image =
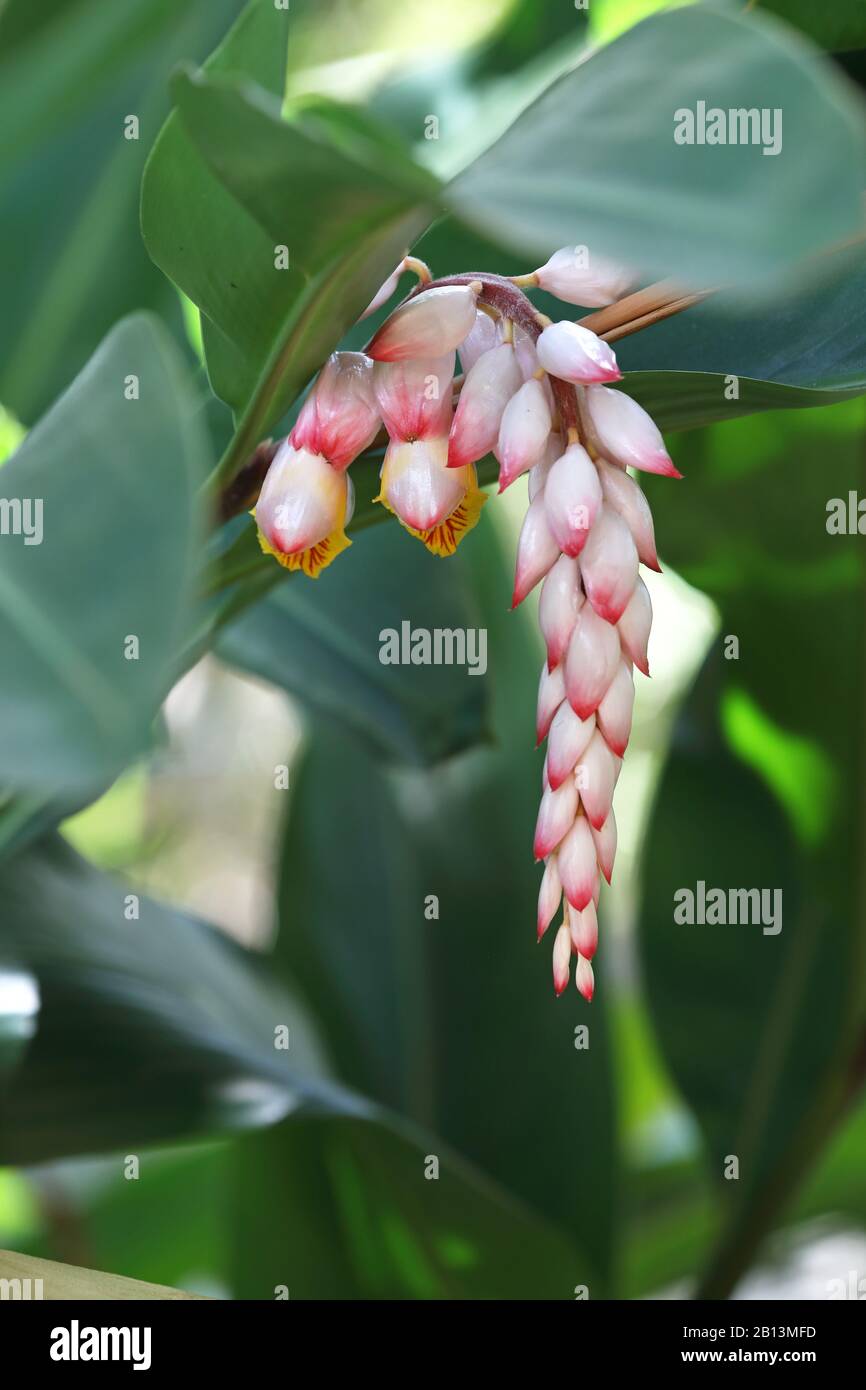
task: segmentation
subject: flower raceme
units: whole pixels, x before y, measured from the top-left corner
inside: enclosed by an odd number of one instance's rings
[[[499,464],[499,491],[528,476],[528,505],[518,541],[512,607],[540,585],[538,615],[547,655],[537,692],[537,741],[547,743],[533,853],[544,865],[538,900],[538,938],[562,915],[553,934],[553,979],[557,995],[568,985],[573,957],[577,990],[591,1000],[601,880],[610,882],[618,840],[612,800],[631,732],[635,667],[645,675],[652,606],[638,567],[659,570],[652,517],[644,493],[627,468],[679,478],[657,426],[639,404],[612,385],[622,377],[610,344],[577,322],[552,322],[534,309],[520,287],[538,285],[570,304],[605,306],[632,286],[633,275],[609,261],[566,247],[528,277],[458,276],[431,283],[428,269],[408,256],[376,295],[367,313],[387,300],[404,269],[414,269],[421,282],[375,332],[364,353],[335,352],[324,366],[266,476],[255,511],[262,546],[287,567],[315,576],[350,543],[344,533],[353,509],[348,469],[384,428],[387,439],[377,499],[436,555],[448,556],[477,521],[485,498],[478,486],[476,463],[492,453]],[[457,353],[465,376],[454,383]]]

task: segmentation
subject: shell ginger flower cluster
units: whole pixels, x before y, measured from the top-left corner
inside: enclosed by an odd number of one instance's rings
[[[537,738],[547,744],[533,854],[544,866],[538,901],[538,938],[553,925],[553,977],[556,994],[562,994],[572,974],[583,998],[592,999],[601,879],[611,881],[617,840],[613,795],[631,732],[635,667],[645,675],[652,608],[639,565],[658,570],[652,517],[645,496],[628,469],[678,477],[658,429],[642,407],[614,385],[621,377],[614,352],[603,338],[570,319],[554,322],[537,311],[523,290],[537,285],[567,303],[593,308],[612,303],[628,290],[632,276],[621,267],[566,247],[533,274],[513,278],[471,273],[433,281],[423,263],[406,258],[373,300],[369,314],[390,296],[403,269],[414,270],[420,282],[374,334],[364,352],[333,353],[310,390],[292,431],[273,456],[255,511],[261,545],[287,567],[315,576],[351,543],[344,532],[353,511],[349,466],[383,434],[387,438],[377,500],[434,554],[448,557],[477,521],[484,498],[475,467],[490,454],[497,460],[499,492],[526,475],[528,504],[518,544],[512,608],[540,585],[537,614],[547,653],[538,689]],[[458,355],[463,376],[454,380]]]

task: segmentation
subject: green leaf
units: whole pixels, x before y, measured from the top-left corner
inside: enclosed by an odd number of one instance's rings
[[[107,782],[149,742],[150,724],[171,683],[180,646],[188,635],[199,523],[195,496],[206,465],[206,447],[176,351],[159,324],[142,315],[126,320],[111,333],[92,360],[3,468],[3,491],[12,504],[19,504],[22,528],[27,522],[26,500],[31,502],[29,530],[36,539],[41,503],[42,543],[26,544],[26,534],[8,535],[0,549],[0,645],[3,649],[5,718],[0,729],[0,777],[7,787],[51,794],[89,792],[98,782]],[[138,659],[126,659],[130,637],[138,640]],[[138,399],[127,399],[127,391],[138,390]]]
[[[359,1103],[329,1082],[308,1024],[291,999],[267,979],[254,957],[214,930],[140,895],[138,919],[127,919],[128,887],[91,869],[59,839],[28,850],[0,867],[4,911],[0,937],[0,956],[10,970],[25,971],[35,979],[40,998],[35,1037],[8,1077],[0,1111],[0,1163],[28,1163],[79,1152],[94,1152],[265,1123],[301,1104],[358,1108]],[[275,1027],[289,1026],[289,1049],[275,1048]]]
[[[575,1299],[577,1285],[587,1285],[591,1296],[597,1286],[587,1261],[551,1225],[539,1220],[440,1143],[392,1132],[363,1120],[320,1118],[282,1125],[240,1142],[232,1207],[234,1236],[234,1297],[272,1299],[283,1288],[294,1299]],[[431,1157],[439,1164],[434,1177]]]
[[[0,345],[0,399],[28,424],[40,416],[76,370],[83,365],[118,318],[138,308],[151,307],[180,325],[176,297],[146,256],[135,220],[145,155],[168,109],[167,77],[179,59],[197,59],[207,53],[237,11],[239,0],[127,0],[121,5],[105,5],[102,0],[35,6],[16,0],[3,8],[0,48],[0,296],[5,328]],[[139,120],[139,139],[125,139],[125,121],[132,114]]]
[[[260,87],[189,70],[177,76],[172,87],[185,130],[210,173],[195,214],[210,227],[208,243],[219,247],[215,257],[177,248],[173,208],[184,189],[184,171],[193,161],[178,162],[173,199],[164,204],[160,184],[172,174],[163,170],[160,148],[155,151],[144,188],[143,225],[150,253],[200,307],[217,332],[205,331],[205,343],[214,386],[238,411],[249,404],[252,381],[268,376],[271,363],[283,361],[289,336],[315,318],[324,350],[306,345],[301,369],[279,382],[271,422],[277,419],[353,321],[429,218],[437,184],[363,116],[321,101],[299,109],[290,123],[280,119],[278,107]],[[340,280],[324,315],[322,290],[337,276]],[[277,247],[286,247],[291,270],[277,269]],[[269,299],[267,313],[256,314],[256,305]],[[301,284],[297,274],[324,277]]]
[[[725,1185],[727,1222],[703,1290],[724,1297],[841,1116],[857,1085],[855,1060],[866,1018],[866,940],[859,868],[864,812],[862,775],[855,749],[863,721],[863,585],[859,535],[828,533],[828,494],[847,501],[862,479],[863,406],[858,401],[829,411],[751,420],[685,437],[674,452],[687,477],[663,502],[653,486],[661,554],[712,597],[722,613],[721,634],[739,639],[739,659],[722,660],[718,649],[688,700],[653,812],[645,852],[643,935],[650,1002],[667,1062],[704,1128],[712,1175],[721,1180],[725,1155],[739,1157],[739,1180]],[[761,924],[682,926],[674,920],[675,892],[710,888],[781,891],[781,932],[765,933]]]
[[[273,242],[245,208],[226,190],[199,153],[176,110],[172,112],[157,138],[144,169],[141,197],[141,227],[146,248],[157,265],[201,309],[209,373],[216,395],[236,405],[243,404],[254,387],[264,346],[270,344],[302,284],[301,272],[276,270]],[[252,0],[203,68],[207,73],[239,75],[253,80],[275,97],[281,97],[285,80],[289,10],[276,8],[271,0]]]
[[[509,130],[445,189],[444,202],[473,226],[509,245],[540,257],[580,240],[651,275],[669,275],[700,288],[721,284],[769,286],[788,278],[795,263],[833,243],[861,232],[861,193],[866,162],[862,107],[855,93],[828,63],[774,21],[701,7],[691,7],[645,20],[561,78],[519,116]],[[679,109],[696,111],[698,100],[710,107],[782,110],[782,149],[767,157],[759,144],[678,144],[673,138]]]
[[[487,1174],[571,1234],[605,1276],[609,1270],[616,1182],[612,1083],[602,987],[590,1011],[573,988],[558,1002],[552,996],[549,947],[536,948],[534,927],[539,874],[532,863],[531,844],[540,783],[540,755],[533,749],[532,722],[541,652],[524,615],[506,612],[509,581],[497,546],[483,520],[453,561],[480,604],[477,623],[487,629],[496,749],[467,753],[432,771],[387,773],[376,766],[355,739],[332,728],[315,730],[295,780],[280,877],[278,964],[298,985],[319,1020],[339,1072],[351,1085],[436,1133]],[[585,1021],[591,1029],[591,1047],[577,1049],[574,1028]],[[429,919],[430,895],[435,895],[437,916]],[[398,670],[383,670],[397,687]]]
[[[478,616],[460,575],[395,524],[358,537],[346,564],[334,563],[313,583],[285,581],[225,633],[218,650],[224,658],[289,690],[313,711],[332,716],[377,752],[419,763],[432,763],[478,741],[485,734],[487,684],[482,674],[473,676],[466,665],[396,666],[381,664],[382,633],[389,629],[401,634],[404,622],[415,628],[461,632],[474,625]]]
[[[815,5],[813,0],[759,0],[760,8],[775,14],[800,30],[828,50],[838,52],[866,47],[866,14],[860,0],[834,0],[831,5]]]
[[[728,374],[681,371],[627,371],[624,376],[623,389],[646,409],[663,431],[683,430],[771,410],[806,409],[835,404],[865,394],[866,382],[843,388],[830,387],[810,388]]]
[[[866,314],[863,307],[866,290],[866,257],[860,247],[826,258],[818,284],[802,286],[768,312],[764,305],[742,306],[729,295],[718,295],[617,344],[618,359],[628,376],[626,387],[656,416],[663,428],[684,428],[762,410],[831,404],[866,392]]]
[[[213,483],[233,477],[265,434],[282,416],[361,312],[373,285],[378,289],[427,215],[413,211],[396,222],[378,227],[342,254],[309,281],[290,310],[274,342],[250,398],[241,415],[231,445],[222,458]]]

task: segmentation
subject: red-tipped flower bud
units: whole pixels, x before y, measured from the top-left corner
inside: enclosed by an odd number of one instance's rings
[[[589,330],[569,321],[559,321],[551,324],[543,330],[535,346],[539,363],[550,374],[563,380],[578,384],[587,384],[618,381],[622,376],[613,351],[604,341]]]
[[[452,285],[435,287],[417,294],[396,309],[375,334],[367,349],[367,355],[377,361],[393,362],[416,358],[441,356],[455,349],[470,331],[475,321],[477,293],[472,285]]]

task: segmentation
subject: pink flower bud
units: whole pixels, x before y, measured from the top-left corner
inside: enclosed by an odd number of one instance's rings
[[[616,511],[628,525],[635,543],[640,561],[656,572],[660,572],[655,543],[653,519],[648,502],[640,486],[621,468],[599,458],[596,465],[602,485],[605,503]]]
[[[567,913],[571,940],[574,951],[588,961],[595,955],[598,941],[598,921],[595,903],[591,900],[582,911],[578,911],[569,904]]]
[[[588,600],[599,615],[610,623],[616,623],[628,605],[638,577],[638,556],[629,528],[618,513],[604,505],[593,526],[580,559],[581,576]]]
[[[483,354],[500,344],[499,328],[497,321],[483,311],[477,310],[473,324],[468,333],[458,346],[460,361],[463,372],[467,374]]]
[[[590,254],[586,246],[560,249],[535,273],[539,286],[564,302],[589,308],[602,307],[622,297],[635,281],[634,273],[601,256]]]
[[[617,829],[613,808],[600,829],[591,828],[599,866],[607,882],[611,882],[617,844]],[[578,946],[579,951],[591,958],[592,953]]]
[[[372,299],[365,310],[360,316],[359,323],[371,315],[389,299],[395,291],[405,267],[405,258],[403,258],[392,273],[381,286]]]
[[[596,712],[599,727],[611,751],[620,757],[624,754],[630,737],[634,700],[634,684],[630,666],[622,661]]]
[[[443,522],[459,505],[467,491],[467,478],[463,472],[446,468],[448,440],[443,436],[411,442],[392,442],[386,452],[381,477],[381,496],[398,517],[413,530],[427,531]]]
[[[562,890],[558,872],[556,855],[552,854],[547,860],[539,891],[538,903],[537,935],[539,940],[543,937],[549,925],[559,908],[562,897]]]
[[[527,381],[534,377],[539,367],[539,361],[534,340],[526,331],[517,324],[512,324],[513,345],[522,380]]]
[[[553,852],[570,829],[578,808],[578,792],[573,780],[569,779],[556,790],[549,788],[544,791],[542,796],[537,819],[534,843],[534,855],[537,860],[542,860]],[[558,865],[560,873],[562,865]]]
[[[576,765],[586,749],[595,732],[596,720],[593,714],[583,721],[572,709],[567,700],[563,700],[556,712],[550,727],[547,760],[547,774],[549,785],[555,790],[573,773]]]
[[[568,833],[561,842],[557,858],[559,873],[563,891],[569,904],[582,912],[593,899],[593,894],[598,878],[598,872],[595,847],[586,815],[578,815]]]
[[[652,606],[649,593],[643,581],[639,576],[631,598],[617,625],[620,640],[623,652],[643,674],[649,676],[647,651],[652,619]]]
[[[364,354],[353,352],[336,352],[329,357],[304,403],[290,436],[291,443],[297,449],[321,455],[335,468],[344,469],[371,443],[379,429],[380,418],[374,395],[372,382],[373,364]]]
[[[518,542],[515,582],[512,600],[512,608],[516,607],[552,567],[559,557],[560,549],[550,530],[545,511],[543,492],[530,505],[524,518]]]
[[[395,362],[413,358],[441,356],[455,349],[470,331],[475,320],[477,293],[471,285],[438,286],[424,291],[397,307],[373,337],[367,349],[367,355],[377,361]]]
[[[551,413],[547,398],[540,382],[533,379],[526,382],[512,397],[504,409],[499,432],[496,454],[500,464],[499,491],[503,491],[514,479],[534,465],[542,456],[551,428]]]
[[[594,994],[594,977],[592,965],[583,955],[578,955],[575,973],[575,983],[579,992],[587,1002],[591,1002]]]
[[[346,525],[350,502],[350,486],[346,474],[334,468],[319,454],[297,449],[286,439],[280,447],[269,468],[255,510],[258,528],[271,548],[280,555],[294,555],[309,549]]]
[[[439,357],[393,362],[376,362],[373,373],[373,387],[376,400],[390,438],[396,441],[411,441],[447,434],[452,419],[452,389],[455,355],[451,352]]]
[[[559,664],[565,654],[583,598],[578,561],[562,554],[543,580],[539,602],[539,625],[547,647],[549,669]]]
[[[510,344],[500,344],[482,355],[467,374],[460,395],[451,430],[448,461],[450,467],[459,467],[482,458],[496,446],[503,413],[508,402],[522,384],[513,349]]]
[[[610,814],[614,790],[620,768],[598,729],[593,736],[575,771],[575,780],[588,821],[593,828],[600,829]],[[560,856],[560,872],[566,892],[564,870]],[[593,862],[595,862],[595,850],[593,846]]]
[[[584,603],[578,616],[567,654],[565,666],[565,677],[567,697],[571,706],[581,719],[586,719],[595,712],[615,675],[620,661],[620,645],[617,629],[598,616],[590,604]]]
[[[597,472],[586,450],[579,443],[572,443],[550,469],[544,488],[544,501],[547,518],[551,531],[559,547],[567,556],[577,556],[583,549],[602,503],[602,491]]]
[[[543,453],[538,462],[530,469],[528,479],[528,500],[532,502],[539,491],[543,489],[554,462],[562,455],[565,446],[563,436],[558,432],[552,431],[548,437]]]
[[[571,944],[569,928],[564,922],[559,928],[554,941],[553,956],[553,975],[555,994],[559,997],[568,985],[569,979],[571,952]]]
[[[612,349],[604,341],[589,330],[569,321],[559,321],[551,324],[543,330],[536,344],[536,351],[540,365],[550,374],[565,381],[580,384],[587,384],[621,380],[622,375]]]
[[[608,387],[594,385],[586,388],[584,399],[594,440],[600,453],[622,466],[678,478],[682,477],[667,454],[661,433],[646,411],[635,401],[624,393]]]
[[[550,671],[545,663],[542,669],[539,684],[537,701],[536,724],[537,744],[540,744],[547,735],[554,717],[560,705],[566,698],[564,667],[560,666]]]

